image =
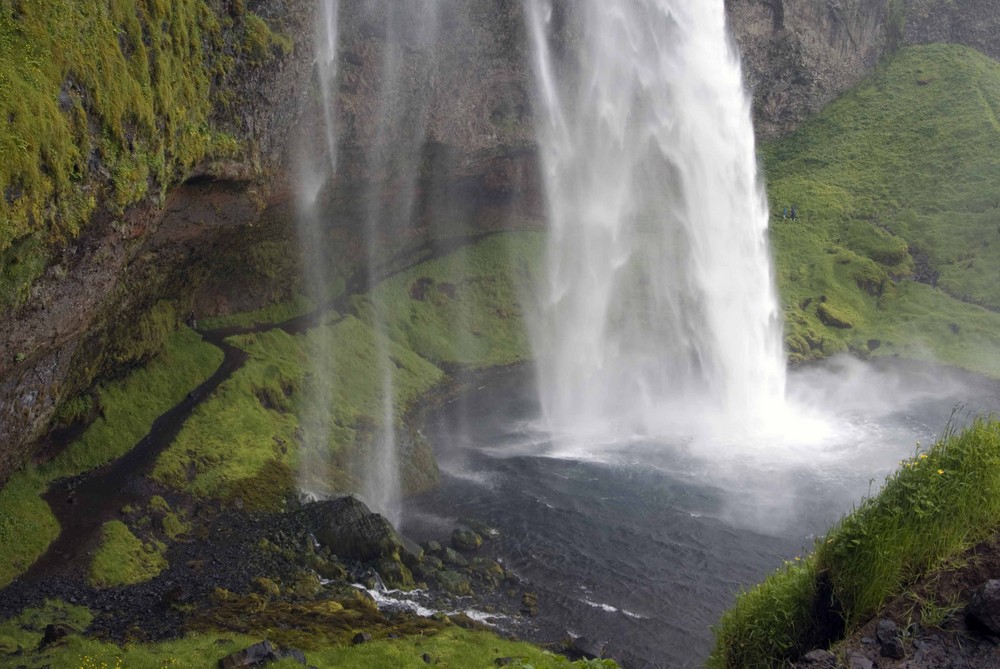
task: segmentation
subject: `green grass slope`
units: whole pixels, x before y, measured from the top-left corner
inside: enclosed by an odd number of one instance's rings
[[[1000,355],[984,360],[983,351],[1000,351],[1000,316],[990,310],[1000,309],[1000,144],[1000,64],[970,49],[953,44],[904,48],[861,85],[833,103],[794,134],[762,148],[773,214],[771,233],[777,259],[777,277],[786,316],[787,345],[791,361],[802,361],[849,349],[861,353],[928,358],[1000,375]],[[781,210],[796,205],[798,220],[782,219]]]
[[[831,621],[831,616],[818,613],[832,608],[832,620],[850,629],[866,621],[892,596],[901,594],[905,587],[1000,529],[1000,421],[977,420],[967,430],[947,435],[926,452],[917,454],[888,478],[882,490],[840,521],[816,546],[815,552],[806,559],[792,561],[757,587],[742,594],[716,627],[716,646],[708,665],[710,669],[766,669],[786,666],[787,660],[826,641],[816,632]]]
[[[472,368],[517,363],[530,355],[523,322],[521,301],[527,278],[540,257],[542,236],[536,232],[494,235],[462,249],[422,263],[379,284],[370,293],[352,298],[349,315],[328,314],[326,323],[297,336],[277,330],[231,338],[230,342],[249,352],[251,360],[197,409],[173,444],[159,458],[152,477],[160,483],[199,497],[235,502],[257,509],[278,509],[296,486],[296,473],[308,456],[308,470],[331,491],[358,491],[357,466],[376,435],[386,427],[381,397],[383,370],[390,370],[395,398],[393,426],[402,454],[401,471],[404,488],[415,492],[436,480],[436,467],[426,445],[403,422],[409,411],[447,376],[444,370],[458,365]],[[375,303],[389,315],[385,334],[377,334],[374,327]],[[323,453],[303,453],[304,442],[326,443]],[[232,316],[228,322],[265,317],[259,314]],[[323,397],[327,412],[310,403]]]
[[[436,364],[486,367],[509,364],[524,360],[531,355],[523,320],[522,298],[531,288],[530,283],[542,258],[544,235],[536,231],[495,235],[473,246],[425,263],[385,282],[373,291],[375,297],[384,301],[386,313],[390,314],[390,336]]]
[[[379,360],[384,351],[392,368],[399,420],[410,405],[443,378],[440,370],[405,347],[386,341],[384,349],[378,346],[376,333],[358,318],[350,317],[313,329],[304,335],[291,335],[279,330],[232,338],[234,343],[250,352],[250,361],[198,408],[172,445],[160,457],[152,475],[155,480],[201,497],[228,500],[238,498],[254,507],[276,507],[295,481],[293,472],[299,467],[303,416],[313,391],[329,399],[329,451],[323,459],[341,464],[330,480],[349,490],[354,489],[344,461],[355,445],[361,425],[377,425],[381,414]],[[319,355],[327,356],[321,375],[309,374],[309,361]]]
[[[30,566],[59,534],[59,525],[41,496],[53,481],[92,470],[123,455],[148,432],[153,421],[211,375],[222,361],[222,354],[217,348],[203,342],[198,334],[185,328],[170,336],[163,351],[142,368],[121,379],[98,388],[97,392],[102,413],[81,437],[51,461],[36,467],[29,467],[15,474],[0,492],[0,588],[7,584]]]

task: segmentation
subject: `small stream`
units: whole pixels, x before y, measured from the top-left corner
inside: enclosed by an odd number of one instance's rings
[[[739,590],[756,583],[787,560],[809,551],[815,538],[882,481],[901,459],[913,455],[917,441],[929,446],[956,412],[956,420],[999,407],[997,384],[963,372],[914,363],[886,361],[873,365],[841,359],[791,375],[789,392],[803,402],[822,404],[838,429],[818,440],[806,434],[795,458],[795,434],[777,449],[712,449],[689,443],[656,443],[632,437],[601,448],[568,449],[555,445],[538,425],[540,415],[531,370],[525,367],[490,373],[474,381],[471,390],[425,419],[424,431],[435,447],[442,470],[441,488],[411,501],[403,521],[403,532],[417,540],[446,538],[458,517],[471,517],[500,529],[500,559],[538,591],[539,610],[531,635],[549,641],[570,634],[608,642],[606,653],[630,667],[700,667],[712,646],[711,628]]]

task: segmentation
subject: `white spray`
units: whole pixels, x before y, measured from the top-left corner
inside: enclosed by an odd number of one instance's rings
[[[580,436],[606,432],[656,434],[755,419],[783,401],[785,378],[781,325],[767,240],[768,208],[758,176],[749,100],[743,85],[738,57],[727,31],[723,0],[588,0],[570,5],[580,19],[555,48],[549,43],[555,18],[549,0],[526,0],[538,86],[536,117],[549,211],[549,243],[539,311],[532,325],[543,408],[551,429]]]

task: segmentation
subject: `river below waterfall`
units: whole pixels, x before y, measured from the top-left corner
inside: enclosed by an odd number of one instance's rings
[[[781,446],[743,449],[736,434],[730,447],[717,441],[711,448],[687,439],[670,444],[630,436],[613,445],[556,446],[541,429],[532,370],[524,366],[476,377],[467,392],[425,418],[424,432],[434,445],[442,471],[442,485],[435,491],[408,501],[402,531],[416,540],[445,539],[459,517],[471,517],[500,530],[497,551],[502,561],[538,592],[539,615],[520,633],[549,641],[571,634],[608,642],[607,653],[629,667],[700,667],[712,645],[711,628],[741,588],[754,584],[785,561],[808,552],[814,539],[881,482],[901,459],[913,455],[917,444],[931,445],[952,418],[960,423],[973,413],[998,410],[999,384],[963,372],[920,364],[885,360],[876,365],[842,359],[790,375],[789,394],[820,409],[832,430],[827,436],[783,434]]]

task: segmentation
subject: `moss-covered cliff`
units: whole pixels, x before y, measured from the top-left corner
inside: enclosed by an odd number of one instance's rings
[[[289,113],[299,109],[295,91],[308,67],[309,49],[296,56],[288,32],[304,33],[305,13],[285,10],[268,24],[241,3],[125,1],[105,3],[56,2],[39,3],[14,0],[0,4],[0,104],[6,123],[0,135],[0,309],[0,432],[5,436],[0,455],[0,480],[27,455],[25,449],[47,426],[57,407],[90,387],[95,380],[112,377],[159,350],[190,304],[194,251],[218,234],[212,223],[249,223],[257,214],[263,173],[280,163]],[[211,193],[170,189],[196,174],[230,184]],[[170,308],[153,313],[153,306],[168,299]],[[206,216],[224,210],[228,216]]]

